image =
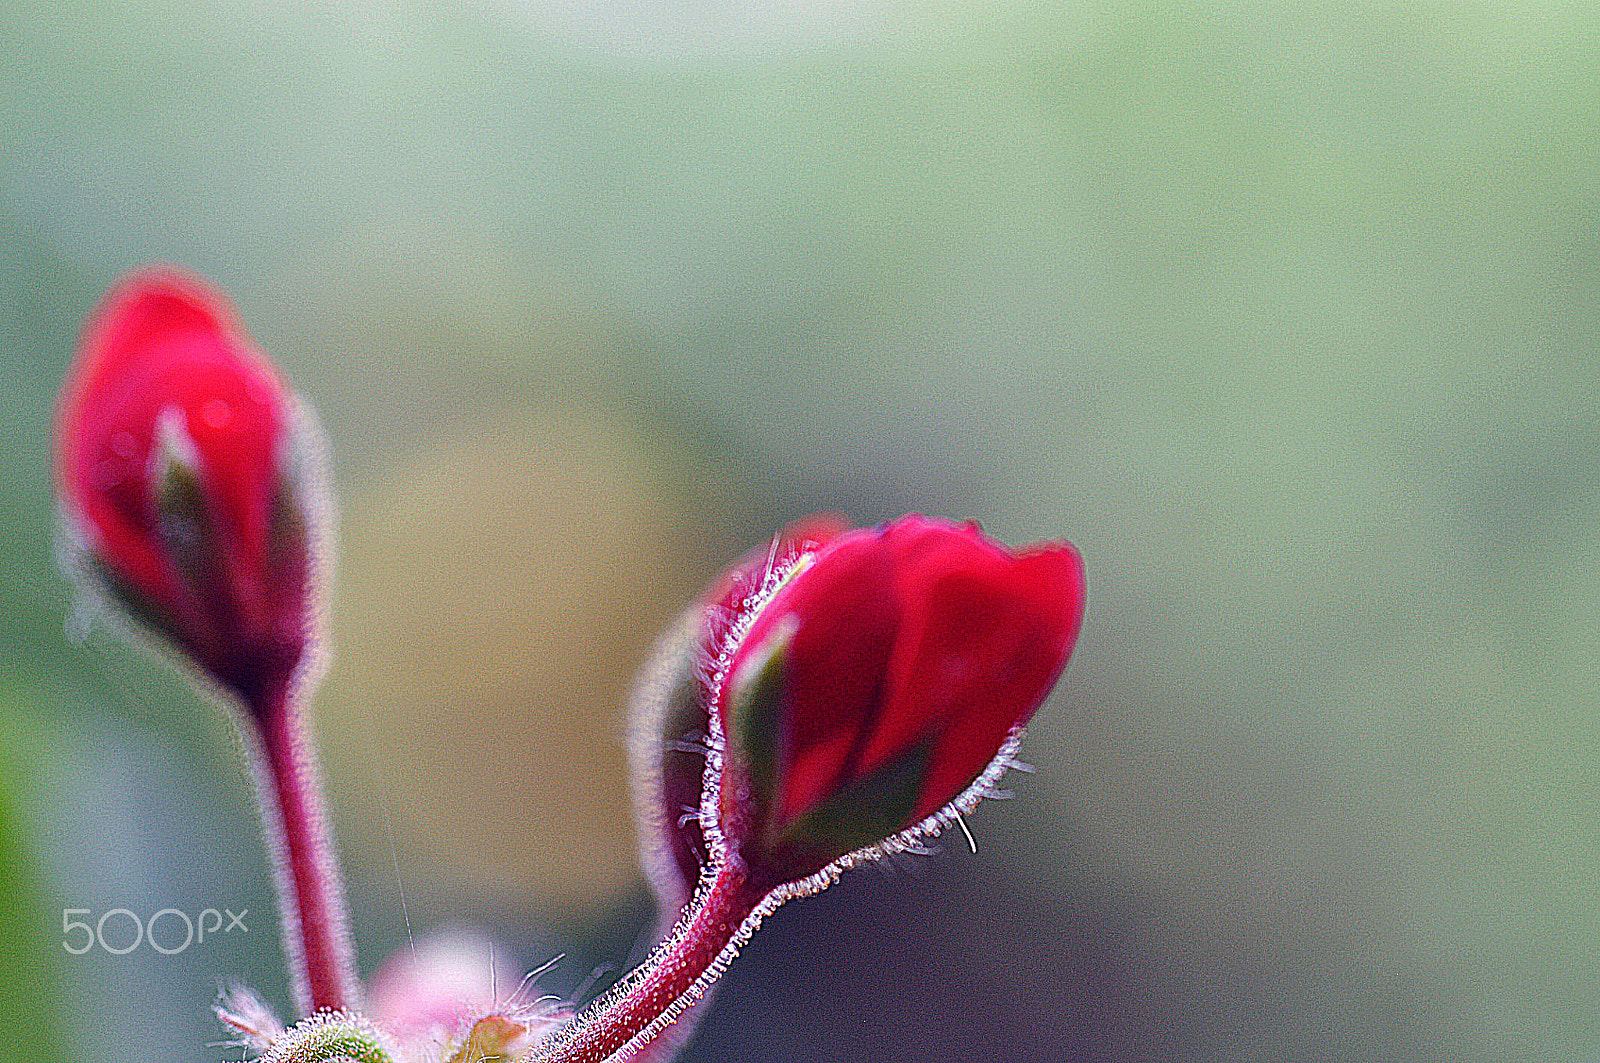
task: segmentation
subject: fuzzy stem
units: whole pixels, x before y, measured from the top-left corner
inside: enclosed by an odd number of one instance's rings
[[[278,696],[253,715],[259,728],[264,764],[258,775],[258,790],[270,846],[273,850],[285,948],[298,1005],[303,1013],[354,1006],[359,994],[340,875],[330,834],[321,807],[319,774],[313,749],[298,708],[288,696]]]
[[[741,931],[766,892],[753,886],[741,860],[729,859],[702,896],[684,928],[630,979],[626,990],[612,999],[604,1000],[576,1022],[571,1035],[559,1039],[537,1057],[538,1063],[604,1063],[625,1058],[617,1054],[660,1016],[676,1008],[691,1006],[705,991],[704,975],[715,977],[729,950],[742,942]]]

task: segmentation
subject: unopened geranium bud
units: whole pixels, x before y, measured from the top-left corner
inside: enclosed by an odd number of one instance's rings
[[[1070,544],[1050,543],[1015,552],[985,537],[976,526],[911,515],[882,527],[775,541],[765,565],[738,569],[741,591],[713,590],[695,683],[677,702],[688,719],[702,703],[710,733],[698,820],[709,856],[699,889],[654,955],[569,1027],[548,1038],[534,1053],[535,1063],[606,1063],[667,1058],[678,1039],[670,1032],[701,999],[765,918],[787,900],[823,889],[851,864],[915,846],[975,806],[1009,765],[1023,728],[1057,681],[1074,644],[1084,611],[1082,562]]]
[[[58,481],[70,566],[109,599],[170,642],[214,681],[254,710],[280,696],[314,651],[318,572],[325,546],[319,533],[327,510],[316,430],[280,375],[242,332],[225,300],[193,279],[168,270],[137,273],[109,293],[85,332],[77,361],[63,391],[58,413]]]
[[[770,887],[792,882],[801,891],[825,885],[841,862],[912,844],[981,799],[986,774],[1005,769],[1005,750],[1054,686],[1075,641],[1083,610],[1083,576],[1078,554],[1067,544],[1046,544],[1016,553],[984,536],[976,526],[911,515],[879,528],[846,532],[807,557],[762,601],[755,603],[727,646],[712,708],[723,740],[717,784],[706,800],[724,850],[746,864],[752,877]]]
[[[372,978],[364,1013],[395,1038],[405,1058],[438,1057],[440,1047],[455,1045],[459,1050],[447,1057],[460,1063],[481,1063],[486,1059],[513,1059],[545,1032],[565,1019],[570,1011],[563,1001],[538,991],[536,974],[524,976],[508,962],[510,951],[496,946],[482,931],[454,928],[435,932],[392,954]]]
[[[300,712],[320,660],[320,593],[329,559],[327,527],[331,520],[322,449],[311,415],[239,326],[224,299],[197,280],[167,269],[137,272],[110,292],[88,325],[59,403],[57,480],[64,527],[64,561],[93,597],[122,610],[239,708],[246,748],[257,755],[255,776],[277,882],[287,952],[302,1013],[343,1008],[359,996],[337,867],[320,806],[315,758]]]

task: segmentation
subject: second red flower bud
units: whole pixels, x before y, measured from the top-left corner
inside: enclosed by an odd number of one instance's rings
[[[1084,587],[1080,558],[1068,544],[1047,544],[1016,553],[984,536],[976,526],[911,515],[884,526],[837,534],[794,560],[792,567],[729,622],[710,704],[723,744],[704,799],[724,849],[747,864],[754,879],[770,887],[815,875],[844,858],[913,842],[911,835],[932,834],[981,797],[990,765],[1004,770],[1002,751],[1055,685],[1075,641],[1083,613]]]

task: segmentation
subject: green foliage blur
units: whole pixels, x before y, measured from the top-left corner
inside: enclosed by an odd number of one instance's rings
[[[141,262],[178,262],[215,280],[327,423],[344,514],[335,668],[317,714],[367,971],[417,926],[487,921],[529,967],[567,949],[558,992],[626,955],[644,915],[621,771],[622,702],[651,636],[712,572],[790,517],[825,508],[870,522],[915,509],[977,519],[1008,541],[1070,537],[1087,557],[1091,610],[1071,673],[1027,740],[1036,772],[972,818],[980,849],[855,877],[773,921],[737,966],[687,1060],[1567,1061],[1600,1057],[1600,10],[1588,3],[747,3],[11,0],[0,6],[0,1002],[0,1059],[235,1060],[207,1012],[219,980],[245,979],[285,1004],[265,863],[227,724],[171,674],[78,619],[52,560],[51,408],[82,321],[108,283]],[[252,932],[172,955],[69,955],[57,938],[61,909],[196,909],[249,907]]]

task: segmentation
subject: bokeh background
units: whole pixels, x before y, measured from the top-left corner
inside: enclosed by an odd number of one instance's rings
[[[746,951],[686,1061],[1163,1061],[1555,1063],[1600,1055],[1600,8],[1587,3],[1080,3],[932,0],[481,0],[456,3],[284,0],[6,0],[0,27],[0,1058],[19,1060],[235,1060],[207,1012],[220,979],[244,978],[286,1002],[265,864],[228,724],[168,672],[71,617],[71,594],[51,563],[50,408],[84,316],[110,281],[140,262],[181,262],[220,283],[328,425],[343,513],[334,670],[315,709],[365,969],[430,927],[483,925],[523,967],[566,953],[544,985],[591,996],[618,974],[650,916],[634,858],[621,739],[625,691],[655,632],[723,564],[791,517],[826,507],[868,523],[912,509],[978,519],[1008,541],[1068,536],[1088,558],[1092,603],[1078,657],[1026,744],[1038,771],[971,818],[979,845],[852,875],[829,895],[785,909]],[[65,953],[60,910],[249,908],[251,929],[174,956]]]

